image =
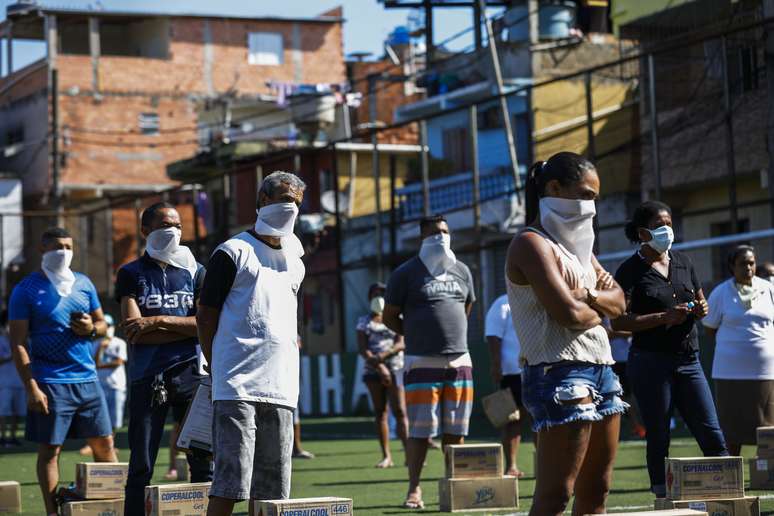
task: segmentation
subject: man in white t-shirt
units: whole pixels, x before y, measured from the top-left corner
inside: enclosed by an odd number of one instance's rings
[[[113,317],[109,314],[105,314],[105,321],[108,327],[106,336],[95,341],[94,357],[100,384],[106,399],[114,437],[116,430],[123,426],[124,412],[127,395],[127,380],[125,366],[127,359],[127,343],[122,339],[115,336],[115,325]],[[81,455],[91,455],[93,450],[87,445],[80,450]]]
[[[127,388],[127,380],[125,366],[127,359],[127,343],[122,339],[115,336],[115,327],[113,317],[106,313],[105,319],[108,325],[106,338],[100,340],[95,359],[100,382],[106,397],[114,432],[123,426],[123,418]]]
[[[13,363],[7,328],[7,312],[3,311],[0,315],[0,447],[22,446],[16,435],[19,421],[26,414],[26,395],[24,386]]]
[[[238,234],[219,246],[211,257],[202,289],[197,316],[199,338],[204,355],[211,367],[213,411],[213,446],[215,452],[215,467],[207,515],[211,516],[230,515],[237,500],[286,499],[290,496],[291,459],[293,444],[293,411],[297,406],[299,390],[299,355],[297,343],[297,297],[305,272],[302,260],[303,248],[292,232],[306,185],[296,175],[285,172],[275,172],[264,178],[258,194],[258,216],[254,229]]]
[[[521,392],[521,369],[519,361],[520,349],[520,344],[514,329],[508,297],[504,294],[493,302],[487,313],[485,321],[485,333],[490,353],[491,372],[493,383],[503,389],[509,389],[521,413],[524,414]],[[516,460],[521,439],[521,421],[513,421],[504,425],[502,433],[502,441],[505,453],[506,465],[506,474],[520,477],[524,474],[518,469]]]

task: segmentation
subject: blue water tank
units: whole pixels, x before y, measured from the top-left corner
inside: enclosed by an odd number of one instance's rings
[[[561,39],[570,37],[570,29],[574,28],[575,22],[576,6],[574,2],[564,1],[558,1],[556,2],[541,2],[539,12],[539,33],[541,39]]]
[[[410,34],[408,28],[404,26],[397,26],[389,36],[388,41],[389,45],[405,45],[410,43]]]
[[[551,1],[543,1],[539,3],[539,39],[560,39],[570,37],[570,29],[575,26],[576,4],[570,1],[555,0]],[[510,8],[505,14],[503,21],[508,31],[508,42],[523,42],[529,40],[529,23],[528,8],[525,4]]]

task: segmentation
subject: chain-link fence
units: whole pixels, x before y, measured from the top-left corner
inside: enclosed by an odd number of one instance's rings
[[[307,277],[302,301],[309,352],[314,354],[355,349],[355,318],[367,310],[367,287],[374,280],[387,278],[390,271],[419,248],[417,220],[427,213],[446,213],[453,233],[453,247],[474,272],[480,309],[475,310],[470,323],[470,342],[482,342],[484,309],[504,291],[503,270],[507,246],[514,232],[524,224],[521,188],[529,164],[565,149],[587,155],[597,164],[602,189],[598,204],[599,254],[608,255],[632,249],[623,236],[623,225],[639,201],[658,197],[673,207],[678,238],[687,242],[772,228],[772,205],[767,138],[771,124],[765,37],[771,23],[754,10],[700,35],[675,29],[667,35],[659,27],[637,26],[638,45],[608,36],[576,38],[532,46],[527,43],[499,42],[498,51],[506,78],[500,86],[484,61],[488,53],[479,51],[476,67],[444,68],[454,78],[422,100],[397,108],[395,122],[383,128],[365,129],[349,138],[321,145],[293,146],[222,159],[217,151],[190,159],[181,185],[162,192],[108,196],[89,202],[76,211],[1,214],[24,227],[25,252],[23,264],[3,264],[5,296],[22,275],[39,264],[38,239],[44,227],[57,224],[67,227],[75,238],[74,268],[89,275],[112,311],[113,280],[118,267],[140,255],[144,241],[139,222],[141,210],[161,199],[178,206],[183,223],[183,240],[203,263],[219,243],[254,224],[258,185],[266,173],[279,169],[296,171],[309,184],[298,229],[306,248]],[[708,288],[727,275],[723,255],[727,242],[720,240],[689,252]],[[371,135],[403,128],[420,139],[413,145],[372,144]],[[771,236],[753,238],[762,260],[773,260]],[[516,165],[510,162],[505,117],[515,138]],[[526,65],[530,80],[510,78]],[[506,117],[499,99],[505,98]]]

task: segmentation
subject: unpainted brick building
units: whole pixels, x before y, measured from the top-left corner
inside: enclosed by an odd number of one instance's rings
[[[9,6],[6,21],[0,23],[0,39],[5,39],[9,50],[3,57],[10,72],[0,79],[0,149],[0,170],[17,174],[23,181],[25,211],[51,210],[59,203],[64,214],[100,207],[108,197],[125,199],[125,207],[95,211],[93,215],[59,217],[59,221],[79,236],[74,269],[89,271],[100,292],[110,293],[114,270],[138,253],[136,210],[152,200],[141,196],[166,189],[175,183],[167,177],[166,165],[197,154],[214,128],[203,126],[199,114],[202,106],[225,99],[259,99],[270,103],[275,96],[268,83],[341,84],[348,79],[343,53],[341,8],[332,10],[313,18],[250,18],[72,10],[22,3]],[[37,239],[43,227],[57,222],[57,217],[25,217],[26,263],[21,272],[38,267]],[[14,39],[45,41],[46,56],[19,70],[12,65]],[[189,192],[181,192],[175,200],[183,205],[184,240],[191,238],[194,224]]]

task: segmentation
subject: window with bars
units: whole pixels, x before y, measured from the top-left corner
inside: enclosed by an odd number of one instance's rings
[[[141,134],[146,135],[159,135],[160,121],[158,113],[147,112],[138,114],[138,124]]]
[[[269,32],[252,32],[248,34],[248,64],[253,65],[266,65],[270,66],[283,64],[283,39],[282,34]]]
[[[442,136],[443,158],[448,161],[453,165],[454,173],[468,171],[471,169],[470,146],[467,127],[457,127],[443,130]]]

